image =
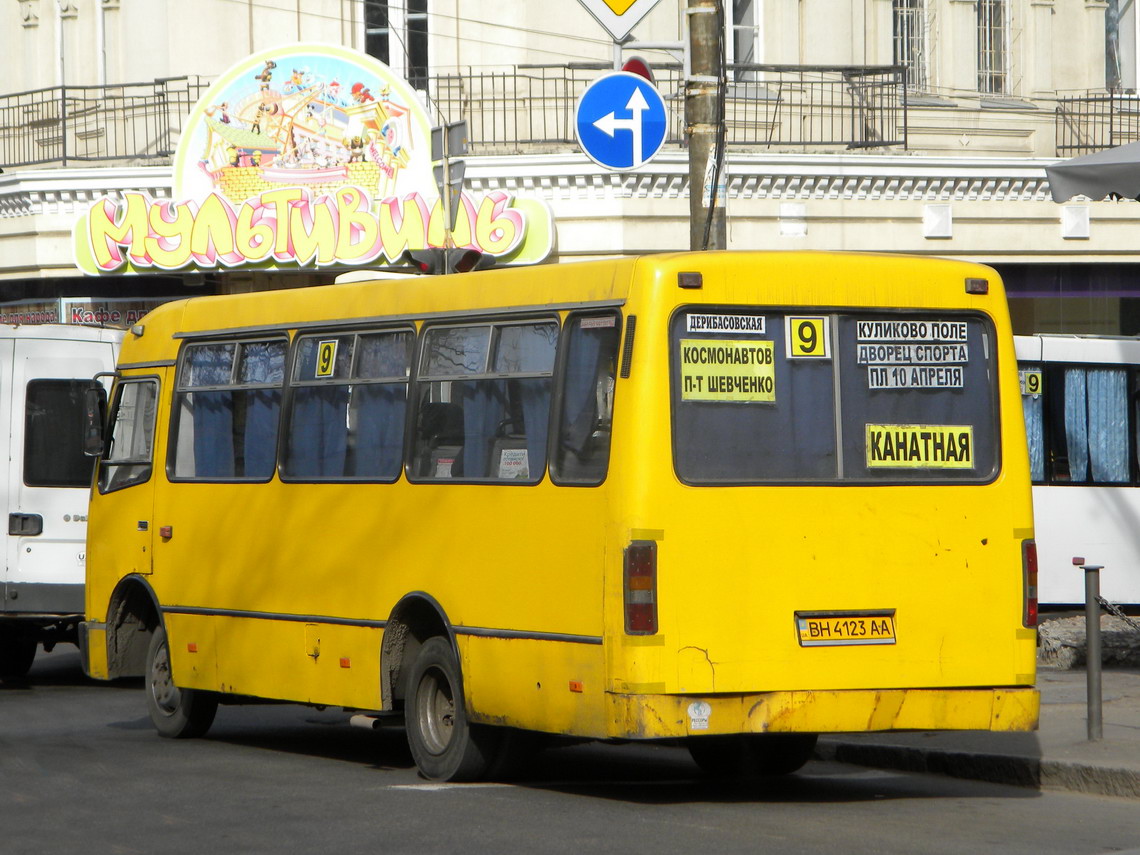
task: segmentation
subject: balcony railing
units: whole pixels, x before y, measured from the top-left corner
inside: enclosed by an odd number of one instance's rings
[[[906,145],[906,107],[902,67],[870,67],[741,65],[731,67],[725,94],[726,139],[729,145],[745,148],[862,148]],[[450,122],[466,119],[472,153],[509,154],[531,149],[566,150],[575,145],[575,106],[586,85],[612,68],[598,63],[566,66],[521,66],[501,72],[470,71],[432,77],[430,92],[440,118]],[[654,66],[653,73],[668,110],[667,145],[684,145],[684,80],[681,66]]]
[[[0,96],[0,166],[71,165],[82,162],[115,161],[130,163],[141,162],[169,162],[173,155],[183,122],[209,83],[197,77],[181,77],[142,83],[96,86],[64,86]]]
[[[201,77],[183,77],[136,84],[58,87],[0,96],[0,168],[85,163],[170,164],[187,115],[210,83]],[[902,67],[873,67],[740,65],[731,67],[725,93],[726,141],[732,147],[754,149],[906,147],[907,110]],[[574,124],[576,103],[588,83],[610,69],[598,64],[575,66],[521,66],[502,71],[473,70],[432,76],[428,83],[434,121],[468,121],[471,154],[508,154],[570,151],[576,148]],[[653,68],[669,114],[666,145],[684,146],[684,80],[680,65]]]
[[[1056,109],[1056,147],[1058,158],[1084,155],[1140,140],[1140,94],[1115,91],[1107,91],[1059,98]]]

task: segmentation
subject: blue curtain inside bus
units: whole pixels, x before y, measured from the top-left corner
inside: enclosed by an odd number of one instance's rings
[[[1044,412],[1043,399],[1041,395],[1027,396],[1022,397],[1032,482],[1043,482],[1045,478]]]
[[[1072,482],[1118,483],[1129,481],[1129,458],[1127,410],[1127,375],[1124,369],[1099,369],[1067,368],[1064,374],[1064,424],[1068,462],[1068,480]]]
[[[1090,370],[1087,378],[1091,470],[1092,480],[1099,483],[1123,482],[1128,480],[1127,389],[1126,372],[1122,369]]]
[[[1086,375],[1084,369],[1066,369],[1065,374],[1064,392],[1065,398],[1065,426],[1069,481],[1085,482],[1088,478],[1088,440]]]

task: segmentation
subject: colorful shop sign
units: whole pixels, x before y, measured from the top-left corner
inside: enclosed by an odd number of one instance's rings
[[[134,271],[258,267],[358,266],[397,262],[405,251],[446,245],[444,219],[432,170],[429,117],[415,91],[378,60],[342,47],[295,45],[254,54],[221,76],[194,107],[184,127],[174,160],[172,200],[157,200],[140,191],[97,200],[74,228],[76,265],[91,274]],[[496,190],[479,198],[464,193],[451,239],[455,246],[478,249],[507,264],[537,263],[546,257],[552,248],[553,224],[549,210],[541,200],[517,198]]]

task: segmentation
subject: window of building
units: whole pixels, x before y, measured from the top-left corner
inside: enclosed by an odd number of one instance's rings
[[[426,89],[428,74],[428,25],[427,0],[364,0],[365,52],[388,65],[415,89]]]
[[[978,44],[977,51],[978,91],[984,94],[1001,95],[1009,94],[1009,58],[1008,54],[1009,10],[1006,0],[977,0],[977,24]]]
[[[926,19],[925,0],[893,0],[892,18],[893,38],[893,64],[905,67],[905,78],[908,89],[915,91],[925,91],[928,87],[927,23]]]
[[[1105,12],[1106,41],[1105,48],[1106,70],[1106,89],[1135,92],[1137,81],[1137,57],[1136,53],[1137,29],[1136,7],[1134,0],[1108,0]]]
[[[760,63],[761,29],[761,0],[732,0],[732,16],[727,47],[727,61],[733,65],[739,66]],[[755,73],[738,67],[735,74],[736,80],[755,79]]]

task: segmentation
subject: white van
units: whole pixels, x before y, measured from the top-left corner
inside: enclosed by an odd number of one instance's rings
[[[85,546],[87,511],[93,459],[84,455],[85,394],[96,374],[113,371],[122,330],[58,324],[10,326],[0,324],[0,427],[0,480],[9,533],[0,567],[0,681],[25,677],[41,644],[49,651],[58,642],[76,642],[77,626],[84,610]]]

